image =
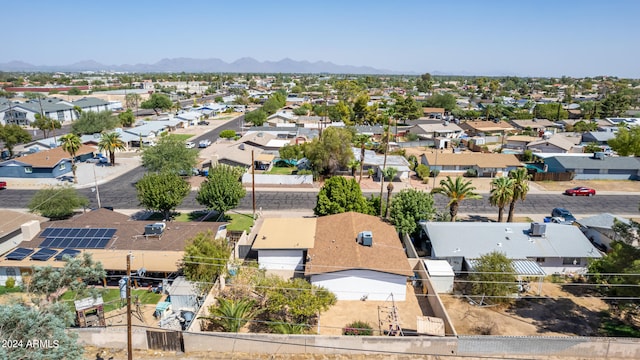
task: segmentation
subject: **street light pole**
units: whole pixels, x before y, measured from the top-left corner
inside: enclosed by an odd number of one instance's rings
[[[96,175],[95,169],[95,165],[93,165],[94,182],[95,184],[96,196],[97,200],[98,208],[101,208],[101,203],[99,191]]]

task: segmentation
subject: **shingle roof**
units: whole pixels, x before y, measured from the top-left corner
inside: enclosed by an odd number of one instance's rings
[[[98,106],[105,106],[109,104],[109,102],[105,101],[105,100],[93,97],[86,97],[70,102],[74,105],[72,106],[78,106],[81,108],[86,108]]]
[[[566,169],[613,169],[636,170],[640,169],[640,159],[633,157],[606,157],[603,159],[596,159],[591,156],[587,157],[575,156],[556,156],[545,159],[545,162],[550,162],[555,161]]]
[[[325,216],[317,218],[315,244],[313,248],[308,251],[308,259],[305,269],[305,275],[310,275],[333,272],[351,269],[364,269],[409,276],[413,274],[411,266],[410,266],[395,228],[375,216],[367,215],[354,212],[348,212],[340,214]],[[360,245],[356,242],[357,234],[362,231],[373,231],[373,243],[372,247]]]
[[[631,223],[628,219],[616,216],[612,214],[608,213],[602,213],[597,215],[581,219],[575,221],[579,224],[585,227],[594,228],[611,229],[614,224],[614,220],[627,224]]]
[[[457,154],[451,153],[443,153],[441,154],[429,153],[422,154],[426,159],[429,166],[449,166],[453,165],[468,166],[477,166],[480,168],[504,168],[514,166],[518,167],[522,165],[515,155],[511,154],[483,153],[461,153]]]
[[[62,160],[65,159],[70,159],[69,154],[62,149],[59,145],[58,147],[49,150],[45,150],[24,156],[19,158],[19,162],[30,165],[37,168],[52,168]],[[96,152],[96,148],[91,146],[81,145],[76,154],[78,156],[90,153]]]

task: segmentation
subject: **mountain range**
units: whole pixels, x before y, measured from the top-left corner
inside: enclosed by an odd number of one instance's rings
[[[277,61],[259,61],[249,57],[245,57],[229,63],[217,58],[203,59],[183,58],[166,58],[152,64],[141,63],[137,64],[107,65],[91,60],[82,61],[67,65],[35,65],[20,61],[12,61],[5,63],[0,63],[0,71],[51,72],[72,72],[95,71],[134,72],[138,73],[153,72],[191,72],[196,73],[200,72],[219,73],[319,73],[342,74],[370,74],[374,75],[389,74],[416,74],[411,72],[401,72],[364,66],[340,65],[325,61],[310,62],[306,61],[298,61],[287,58]]]

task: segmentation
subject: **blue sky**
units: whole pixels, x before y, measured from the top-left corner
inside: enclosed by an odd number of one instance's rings
[[[638,45],[640,0],[539,0],[535,1],[469,0],[378,1],[374,0],[268,1],[167,1],[163,0],[61,1],[30,0],[4,2],[1,12],[14,22],[3,38],[0,63],[17,60],[37,65],[63,65],[85,60],[94,60],[104,64],[154,63],[164,58],[188,57],[195,58],[219,58],[230,63],[242,57],[252,57],[260,61],[290,58],[295,60],[328,61],[344,65],[368,66],[395,71],[485,75],[550,76],[590,76],[605,75],[640,78],[640,49]]]

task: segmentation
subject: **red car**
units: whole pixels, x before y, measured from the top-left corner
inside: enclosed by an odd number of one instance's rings
[[[2,189],[6,188],[7,184],[5,181],[0,181],[0,189]]]
[[[567,195],[574,196],[594,196],[596,193],[595,189],[590,188],[586,187],[576,187],[565,190],[565,194]]]

